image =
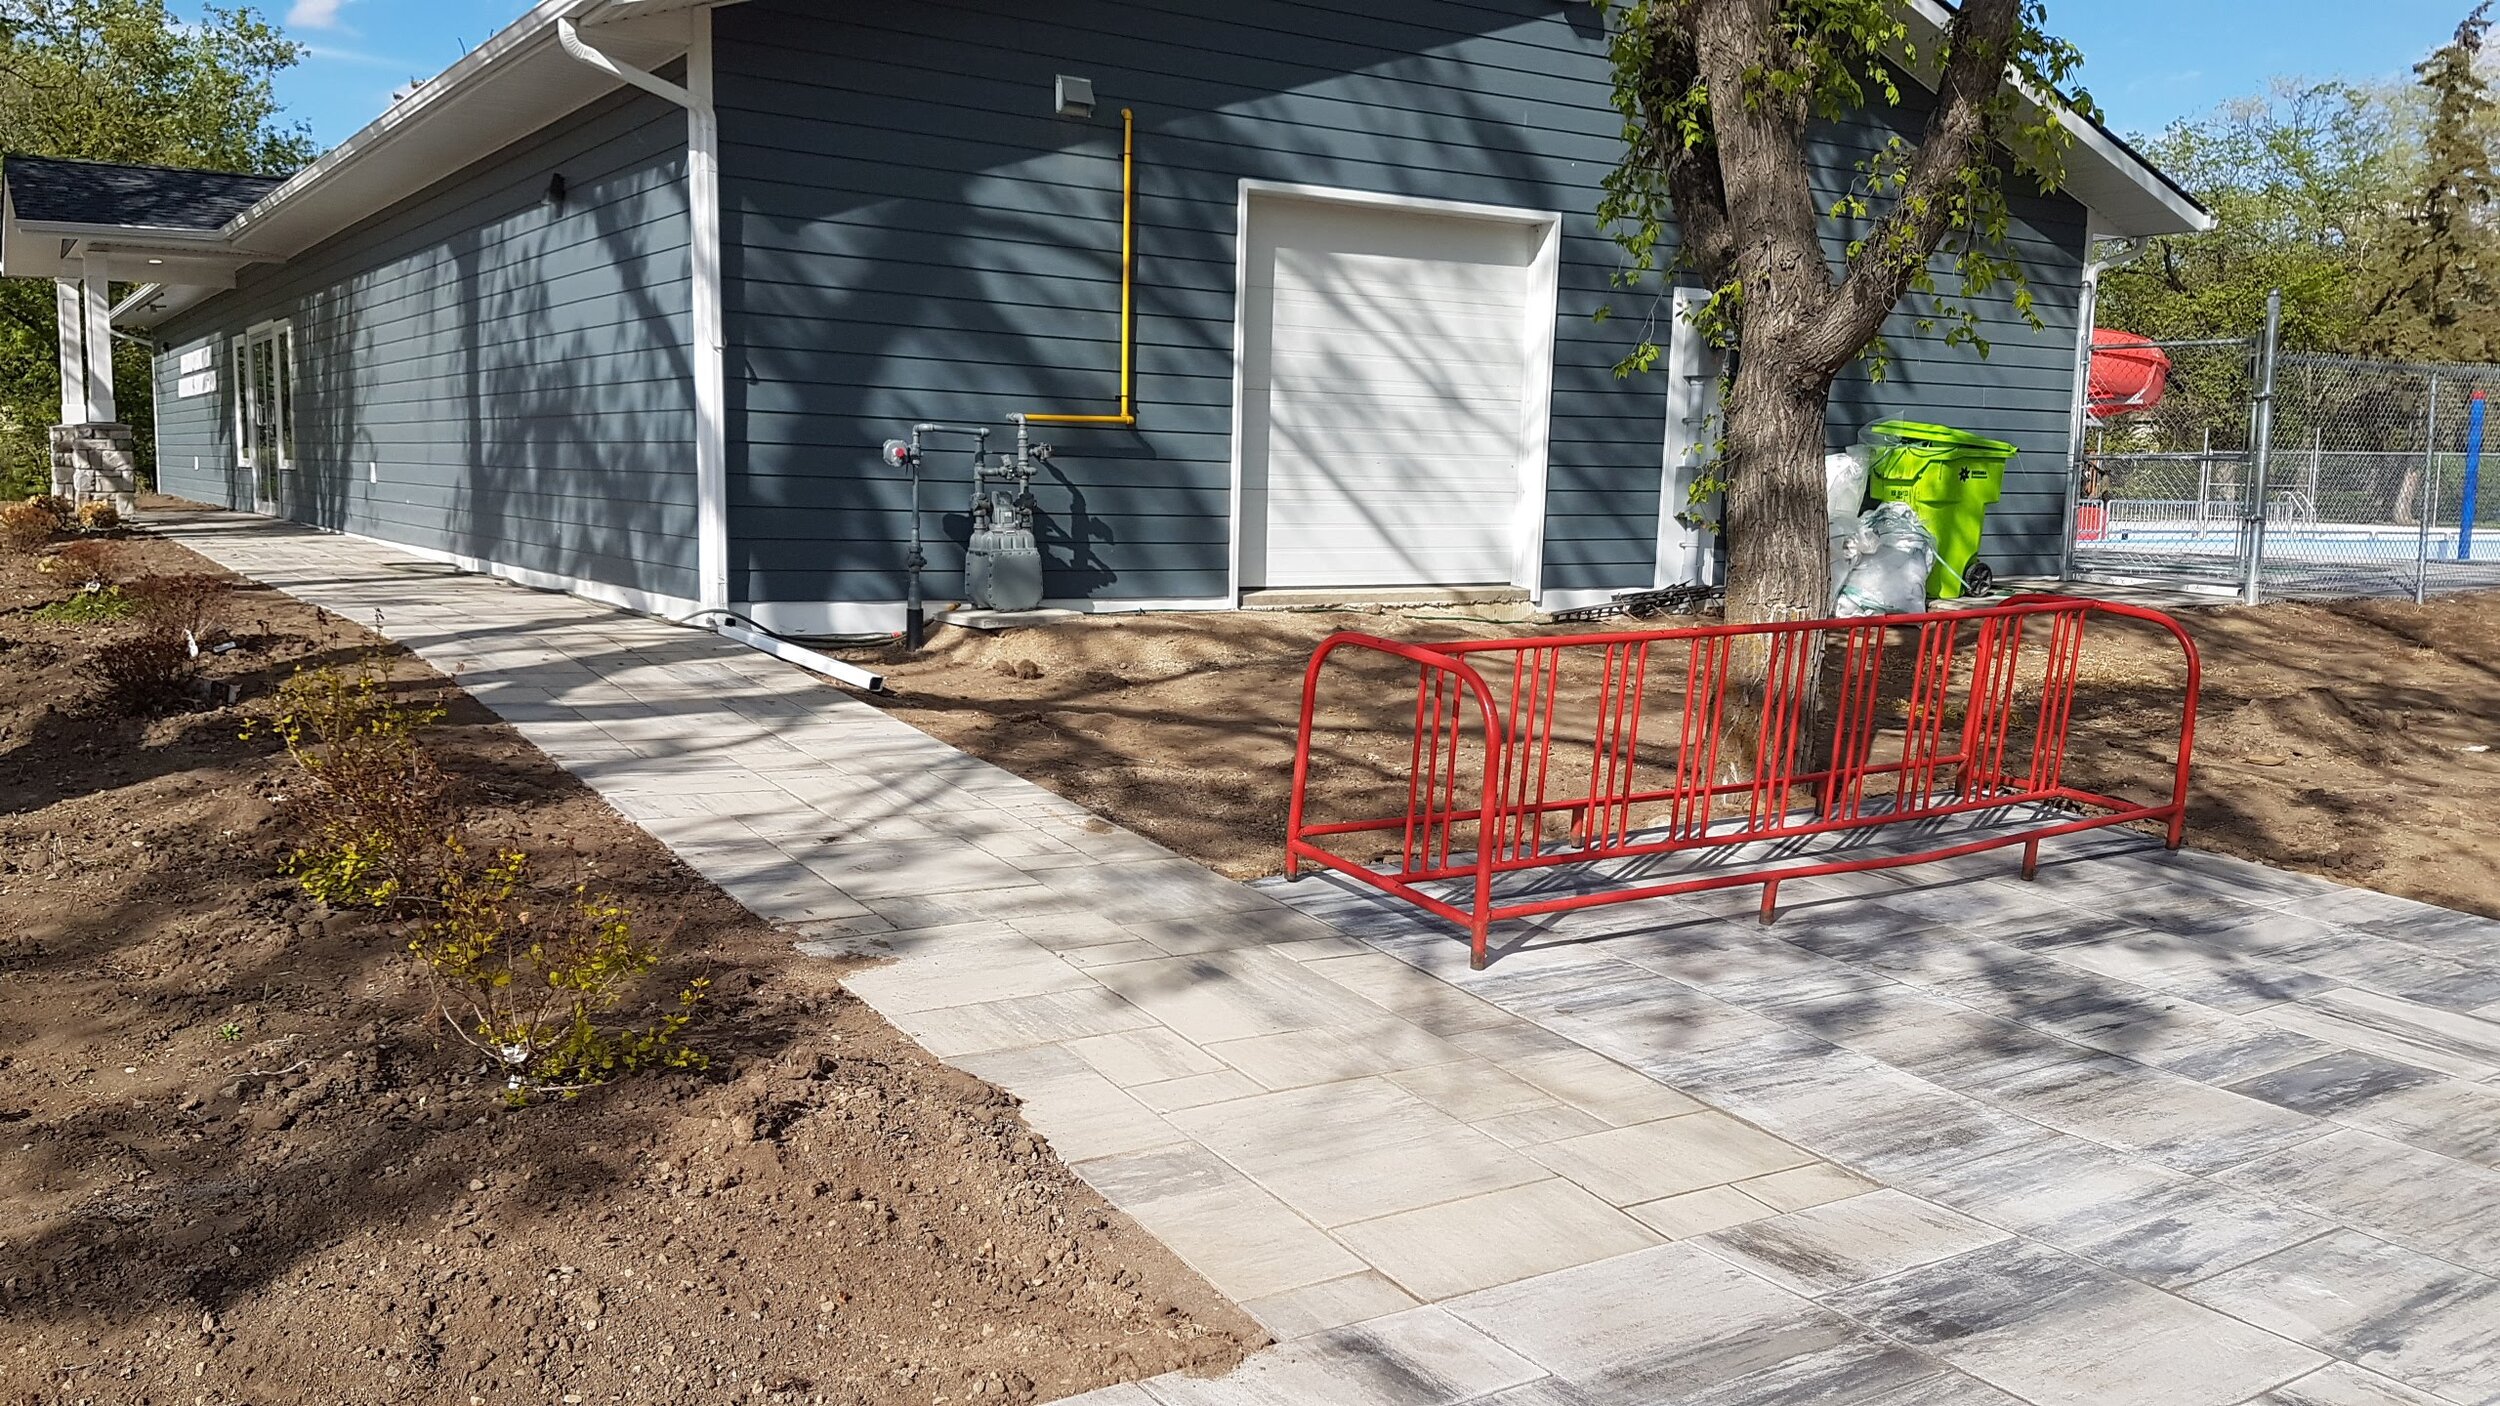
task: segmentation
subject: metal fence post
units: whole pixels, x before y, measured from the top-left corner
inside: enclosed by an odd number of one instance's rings
[[[2436,444],[2440,376],[2436,370],[2429,373],[2429,389],[2422,484],[2417,505],[2417,573],[2414,595],[2416,604],[2426,603],[2430,542],[2431,505],[2435,502],[2438,476],[2438,466]]]
[[[2263,337],[2258,351],[2259,361],[2251,445],[2252,462],[2250,492],[2253,517],[2249,524],[2243,602],[2251,606],[2261,603],[2267,511],[2267,486],[2271,440],[2275,366],[2281,319],[2281,294],[2279,288],[2269,292]]]

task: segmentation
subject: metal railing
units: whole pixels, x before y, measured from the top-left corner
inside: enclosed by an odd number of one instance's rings
[[[2170,617],[2140,607],[2061,596],[2028,596],[1976,611],[1421,645],[1341,632],[1320,644],[1306,672],[1286,837],[1287,875],[1316,864],[1401,898],[1468,931],[1476,967],[1483,967],[1493,923],[1672,894],[1760,885],[1764,922],[1771,921],[1782,881],[1910,864],[2019,845],[2029,878],[2042,839],[2106,826],[2153,821],[2176,848],[2184,821],[2200,669],[2194,644]],[[2077,788],[2065,776],[2087,628],[2102,619],[2152,624],[2176,641],[2185,662],[2175,762],[2134,800]],[[1377,776],[1374,752],[1348,756],[1331,739],[1372,735],[1380,709],[1412,707],[1412,733],[1405,767]]]

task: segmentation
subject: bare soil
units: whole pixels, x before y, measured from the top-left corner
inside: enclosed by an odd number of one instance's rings
[[[2189,834],[2192,845],[2457,908],[2500,916],[2500,595],[2451,596],[2424,606],[2393,602],[2190,609],[2176,613],[2200,646],[2206,668]],[[1548,633],[1555,629],[1453,611],[1330,611],[1092,617],[1042,629],[994,633],[942,627],[918,657],[891,648],[857,652],[886,671],[893,714],[1238,879],[1279,872],[1304,665],[1318,641],[1341,628],[1412,641]],[[2148,795],[2165,782],[2184,678],[2177,648],[2164,636],[2130,627],[2095,627],[2080,673],[2070,780],[2115,794]],[[1404,799],[1414,675],[1399,666],[1370,669],[1380,706],[1322,714],[1330,786]],[[1605,629],[1653,628],[1678,622],[1616,622]]]
[[[277,875],[289,763],[242,728],[288,671],[387,648],[357,627],[242,583],[225,618],[242,646],[207,663],[241,702],[134,720],[110,709],[80,665],[123,626],[48,624],[31,613],[69,587],[18,558],[0,560],[0,1200],[0,1403],[946,1402],[1042,1400],[1178,1368],[1224,1366],[1261,1340],[1254,1325],[1067,1172],[1000,1091],[933,1061],[839,988],[840,967],[805,958],[413,658],[389,653],[396,686],[445,694],[454,710],[435,738],[480,834],[563,858],[621,894],[647,932],[675,934],[654,994],[708,972],[714,998],[689,1038],[713,1060],[708,1073],[631,1078],[566,1101],[506,1112],[464,1048],[440,1029],[400,942],[360,917],[322,912]],[[125,566],[154,573],[215,570],[173,544],[131,536]]]

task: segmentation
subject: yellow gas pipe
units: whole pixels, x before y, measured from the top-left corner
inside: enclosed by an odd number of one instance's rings
[[[1027,413],[1023,418],[1031,424],[1104,425],[1134,426],[1137,421],[1132,400],[1134,347],[1133,275],[1134,257],[1134,220],[1133,109],[1122,109],[1123,126],[1121,256],[1121,279],[1119,408],[1118,414],[1075,414]]]

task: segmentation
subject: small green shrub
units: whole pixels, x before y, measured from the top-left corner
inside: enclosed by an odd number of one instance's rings
[[[94,624],[126,618],[133,613],[135,606],[131,599],[117,587],[90,584],[72,596],[46,604],[32,612],[35,618],[53,623],[72,624]]]
[[[697,979],[679,992],[675,1008],[640,1028],[613,1019],[640,980],[660,963],[657,946],[635,935],[629,915],[611,894],[595,894],[584,884],[558,894],[531,891],[529,857],[506,849],[481,866],[454,865],[440,888],[441,910],[409,945],[431,975],[447,1025],[486,1056],[505,1081],[505,1101],[517,1107],[549,1094],[568,1096],[621,1074],[645,1070],[705,1068],[706,1056],[679,1043],[679,1035],[704,997],[707,980]]]
[[[383,676],[380,656],[368,655],[351,675],[329,667],[297,673],[279,687],[275,717],[245,730],[247,740],[264,727],[281,741],[299,769],[301,784],[289,799],[306,840],[283,864],[309,895],[335,908],[379,908],[402,913],[437,890],[446,866],[458,852],[446,778],[419,742],[418,733],[446,714],[439,701],[410,702],[395,696]]]

